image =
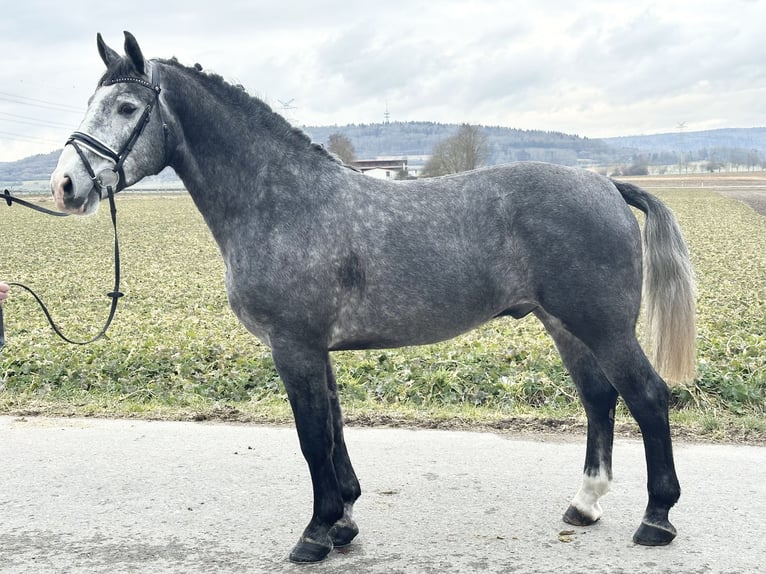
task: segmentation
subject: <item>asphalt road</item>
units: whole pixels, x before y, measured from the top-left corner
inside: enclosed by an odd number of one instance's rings
[[[585,439],[533,438],[482,433],[348,428],[348,445],[365,492],[354,512],[362,533],[348,549],[333,552],[322,565],[290,565],[286,556],[310,516],[310,483],[293,428],[225,424],[0,417],[0,572],[5,573],[329,573],[379,574],[416,573],[745,573],[766,572],[766,447],[676,444],[676,460],[684,495],[670,515],[680,534],[669,547],[649,548],[633,545],[630,537],[640,521],[646,498],[643,450],[639,442],[618,439],[615,446],[615,479],[611,493],[602,502],[605,517],[592,528],[573,528],[559,519],[579,485]]]

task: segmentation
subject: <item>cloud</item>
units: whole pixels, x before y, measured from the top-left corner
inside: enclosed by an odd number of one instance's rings
[[[103,68],[95,49],[95,33],[101,31],[109,44],[121,51],[123,29],[135,33],[147,57],[177,57],[188,65],[198,62],[274,105],[292,100],[289,118],[298,124],[365,123],[381,121],[387,105],[393,119],[475,123],[561,131],[593,137],[669,131],[682,120],[692,129],[763,125],[766,69],[762,64],[762,22],[766,20],[765,3],[747,0],[699,2],[684,0],[668,3],[621,0],[587,0],[576,5],[562,0],[494,0],[426,2],[422,1],[352,2],[333,0],[232,1],[224,5],[196,0],[134,0],[129,6],[85,0],[74,5],[28,0],[7,6],[0,27],[0,48],[5,56],[0,72],[0,91],[20,97],[27,105],[0,99],[0,162],[53,149],[79,123],[79,114],[30,105],[37,99],[83,109]],[[7,114],[34,118],[36,122],[21,123]]]

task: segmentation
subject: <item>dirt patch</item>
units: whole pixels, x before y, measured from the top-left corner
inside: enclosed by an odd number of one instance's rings
[[[355,427],[396,428],[489,432],[519,436],[532,440],[543,440],[554,437],[559,440],[584,440],[587,430],[585,419],[580,416],[551,417],[531,414],[494,418],[478,419],[410,414],[391,412],[354,412],[352,408],[344,418],[344,424]],[[37,425],[45,424],[44,417],[69,418],[109,418],[192,421],[204,423],[257,424],[294,426],[292,416],[286,411],[282,414],[241,409],[228,405],[220,405],[204,411],[164,410],[135,413],[82,410],[70,405],[27,405],[26,407],[4,408],[0,414],[19,417],[18,422],[39,421]],[[686,423],[670,422],[674,441],[760,445],[766,446],[766,427],[749,425],[734,417],[718,417],[713,428],[706,428],[704,421]],[[639,439],[641,435],[640,429],[632,419],[625,417],[615,421],[615,435],[620,438]],[[82,425],[82,419],[72,424]]]
[[[658,187],[665,188],[689,188],[712,189],[732,187],[766,187],[766,172],[732,172],[734,173],[695,174],[681,175],[677,174],[628,177],[615,177],[621,181],[627,181],[646,188]]]
[[[766,217],[766,188],[762,189],[716,189],[715,191],[723,196],[735,199],[744,203],[761,215]]]
[[[493,432],[514,435],[533,440],[554,437],[559,440],[584,440],[587,430],[586,421],[580,417],[564,418],[555,418],[532,416],[512,416],[496,420],[487,421],[465,420],[457,418],[437,419],[427,417],[419,418],[371,413],[345,416],[344,424],[357,427],[380,427]],[[670,424],[674,441],[691,442],[766,445],[766,431],[748,428],[732,420],[727,422],[721,421],[716,430],[709,430],[697,425],[685,425],[674,422]],[[618,420],[615,424],[615,437],[640,440],[641,432],[636,423],[631,420]]]
[[[735,173],[679,175],[628,177],[616,178],[622,181],[628,181],[649,190],[653,188],[663,189],[696,189],[713,191],[727,197],[741,201],[761,215],[766,216],[766,172],[750,172],[741,174]]]

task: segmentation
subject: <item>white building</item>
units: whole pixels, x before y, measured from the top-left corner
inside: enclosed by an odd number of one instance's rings
[[[404,175],[408,174],[408,162],[407,158],[395,157],[389,157],[387,158],[381,158],[361,160],[357,160],[352,163],[352,166],[368,176],[379,179],[388,180],[402,179]]]

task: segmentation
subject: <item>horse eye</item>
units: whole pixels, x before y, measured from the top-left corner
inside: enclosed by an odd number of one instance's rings
[[[135,112],[137,108],[133,104],[129,103],[121,103],[118,109],[118,114],[125,116],[130,116]]]

